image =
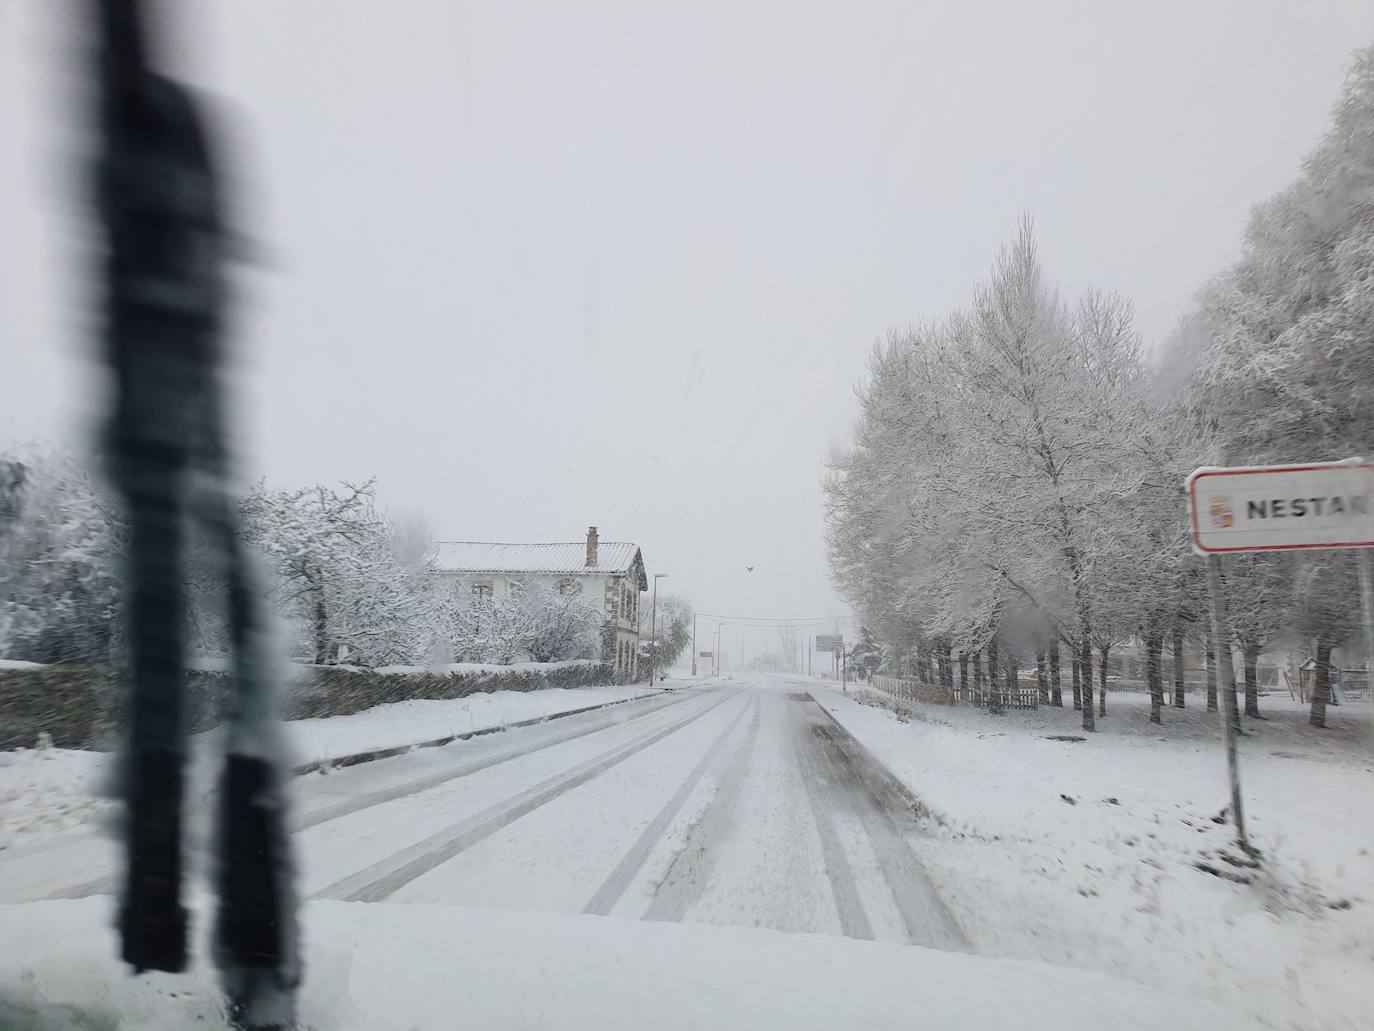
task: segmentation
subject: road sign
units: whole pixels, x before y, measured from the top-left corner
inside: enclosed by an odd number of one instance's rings
[[[1236,740],[1239,721],[1230,637],[1222,580],[1222,558],[1227,553],[1307,549],[1357,548],[1368,664],[1374,669],[1374,570],[1369,549],[1374,547],[1374,464],[1354,459],[1345,461],[1276,466],[1196,469],[1186,480],[1193,550],[1207,556],[1213,639],[1224,700],[1222,720],[1231,794],[1231,816],[1241,849],[1251,851],[1245,835]]]
[[[817,635],[816,640],[816,650],[824,652],[836,652],[842,650],[843,646],[843,639],[842,635]]]
[[[1374,548],[1374,464],[1351,460],[1347,461],[1283,466],[1196,469],[1187,479],[1193,548],[1200,554],[1305,549]]]
[[[706,650],[708,651],[700,651],[698,657],[705,659],[710,659],[714,657],[713,651]]]

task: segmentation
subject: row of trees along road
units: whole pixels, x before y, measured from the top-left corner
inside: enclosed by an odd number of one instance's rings
[[[1105,713],[1106,664],[1115,643],[1136,637],[1144,644],[1153,722],[1161,722],[1166,704],[1186,704],[1178,660],[1171,700],[1163,682],[1163,651],[1180,658],[1186,640],[1209,641],[1204,566],[1189,550],[1183,481],[1194,466],[1261,464],[1342,458],[1374,449],[1374,47],[1357,52],[1329,129],[1289,187],[1253,209],[1238,262],[1201,286],[1192,308],[1150,362],[1126,297],[1096,288],[1072,299],[1059,294],[1042,264],[1030,218],[1024,219],[965,309],[889,334],[872,349],[853,445],[833,460],[826,481],[828,546],[834,580],[882,648],[885,668],[953,682],[956,667],[975,684],[1035,655],[1043,700],[1058,705],[1061,668],[1086,731]],[[1228,561],[1230,617],[1245,664],[1245,713],[1259,716],[1256,658],[1281,639],[1309,647],[1317,665],[1310,721],[1324,727],[1331,650],[1352,636],[1360,612],[1352,557],[1340,551],[1248,555]],[[1217,706],[1213,674],[1206,705]]]

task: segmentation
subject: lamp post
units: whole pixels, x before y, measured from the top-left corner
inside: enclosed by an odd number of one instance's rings
[[[715,654],[716,674],[719,678],[723,673],[723,666],[721,649],[723,644],[723,628],[725,624],[722,622],[717,626],[716,637]]]
[[[651,650],[650,687],[655,683],[656,671],[657,648],[656,615],[656,601],[657,581],[669,575],[660,573],[653,576],[652,612],[651,617]]]
[[[697,628],[697,617],[695,611],[693,614],[692,647],[692,665],[691,669],[693,678],[697,677],[697,661],[698,657],[697,650],[696,632]]]

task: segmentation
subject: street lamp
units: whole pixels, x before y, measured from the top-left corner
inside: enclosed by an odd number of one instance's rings
[[[718,678],[723,672],[723,666],[721,648],[723,644],[723,628],[725,624],[722,622],[718,624],[716,633],[715,656],[716,674]]]
[[[651,654],[650,687],[655,683],[657,650],[656,621],[656,599],[657,581],[669,575],[660,573],[653,576],[652,612],[651,619]]]

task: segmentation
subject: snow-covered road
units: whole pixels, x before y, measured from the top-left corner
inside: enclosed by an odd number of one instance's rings
[[[294,820],[304,896],[320,899],[438,903],[763,927],[964,949],[967,941],[921,869],[918,833],[909,798],[798,685],[760,677],[693,688],[541,725],[296,780]],[[114,847],[105,837],[90,833],[0,855],[0,902],[108,894],[114,888]]]

